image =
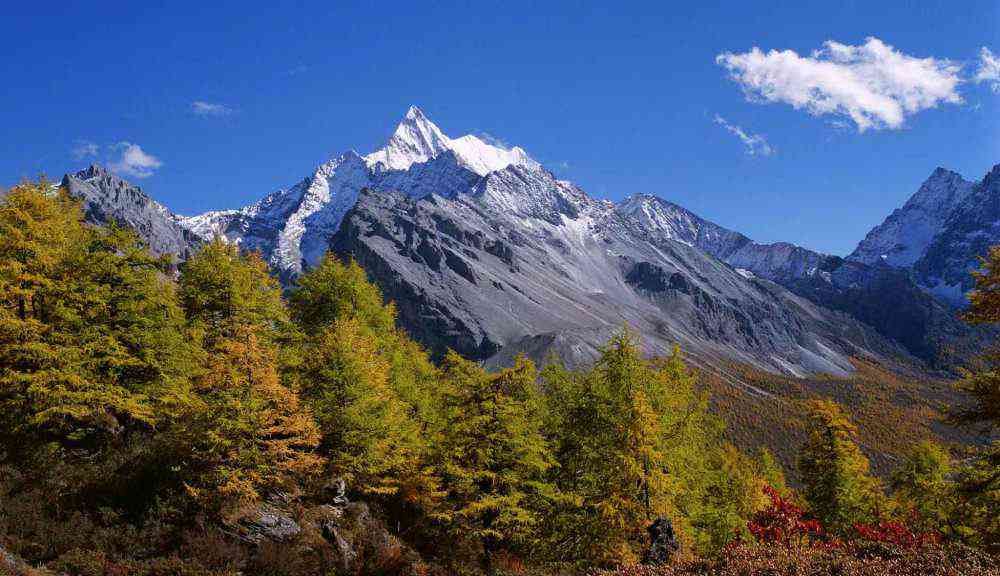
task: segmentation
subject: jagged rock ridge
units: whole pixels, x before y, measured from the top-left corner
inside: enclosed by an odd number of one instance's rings
[[[557,180],[523,150],[495,145],[473,135],[450,139],[417,108],[411,107],[383,148],[365,156],[349,151],[322,165],[296,185],[274,192],[246,208],[178,218],[117,177],[95,167],[64,179],[71,192],[85,198],[93,220],[119,219],[141,231],[156,251],[186,253],[193,245],[216,234],[262,254],[287,283],[331,248],[357,257],[399,307],[402,322],[432,349],[452,348],[500,364],[520,350],[539,358],[552,350],[573,361],[586,362],[611,331],[627,321],[640,330],[652,350],[663,353],[676,341],[705,358],[725,357],[791,373],[850,371],[848,356],[917,357],[938,365],[941,346],[972,337],[947,305],[930,296],[928,287],[960,277],[970,258],[948,248],[962,245],[970,255],[983,248],[975,233],[995,223],[979,208],[996,196],[996,183],[972,186],[953,173],[938,169],[910,202],[872,233],[848,260],[785,243],[760,244],[655,196],[635,195],[618,204],[593,199],[571,183]],[[950,210],[940,223],[932,217]]]
[[[102,224],[115,221],[134,230],[145,240],[152,252],[159,254],[174,254],[184,260],[200,242],[201,238],[180,224],[180,219],[163,206],[146,195],[139,187],[129,183],[99,165],[93,165],[86,169],[63,177],[60,185],[68,190],[69,194],[81,200],[88,221]]]
[[[515,165],[485,176],[468,194],[415,198],[395,191],[364,190],[330,243],[336,253],[357,259],[398,307],[404,328],[438,353],[450,347],[468,356],[501,364],[520,351],[541,360],[554,349],[571,362],[588,362],[610,334],[626,322],[641,333],[649,353],[668,353],[676,342],[697,358],[708,361],[728,358],[791,374],[851,372],[850,356],[886,358],[906,356],[905,350],[845,315],[825,310],[767,280],[746,276],[700,249],[669,239],[649,241],[645,227],[610,203],[592,199],[571,184],[557,180],[544,169]]]

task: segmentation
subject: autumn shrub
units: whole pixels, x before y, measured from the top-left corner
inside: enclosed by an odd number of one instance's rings
[[[748,523],[748,529],[758,543],[773,544],[779,544],[787,548],[809,545],[823,535],[823,529],[817,520],[805,518],[804,513],[802,509],[783,497],[773,488],[765,485],[764,491],[770,500],[770,504],[767,508],[756,513]]]

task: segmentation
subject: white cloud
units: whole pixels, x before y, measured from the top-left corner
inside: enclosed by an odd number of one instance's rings
[[[112,150],[120,153],[120,157],[109,164],[111,170],[120,174],[142,179],[153,175],[157,169],[161,167],[163,163],[157,158],[147,153],[137,144],[122,141],[112,146]]]
[[[1000,94],[1000,60],[985,46],[980,49],[980,56],[979,65],[974,80],[978,83],[985,82],[989,84],[993,92]]]
[[[73,158],[78,161],[82,160],[89,157],[96,157],[99,155],[100,149],[99,145],[93,142],[85,140],[78,140],[74,142],[74,146],[71,151]]]
[[[194,101],[191,105],[191,111],[195,114],[201,116],[225,116],[233,114],[235,110],[223,104],[203,101]]]
[[[960,66],[948,60],[931,58],[917,58],[903,53],[871,36],[861,46],[852,46],[830,41],[807,57],[790,50],[764,52],[756,46],[744,54],[724,53],[717,56],[716,62],[726,68],[751,101],[786,103],[815,115],[846,116],[854,122],[860,132],[870,129],[900,129],[908,116],[943,103],[957,104],[963,102],[956,89],[961,82]]]
[[[740,139],[744,145],[748,155],[755,155],[770,156],[775,152],[774,148],[769,144],[764,136],[759,134],[749,134],[740,127],[732,124],[716,113],[714,120],[715,122]]]

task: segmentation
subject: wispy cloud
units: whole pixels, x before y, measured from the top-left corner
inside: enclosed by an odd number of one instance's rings
[[[93,142],[86,140],[76,140],[71,150],[71,154],[75,160],[79,161],[87,158],[99,156],[100,150],[100,146]]]
[[[227,116],[236,113],[234,109],[223,104],[219,103],[213,103],[199,100],[191,103],[191,111],[195,114],[201,116]]]
[[[488,144],[507,150],[511,150],[512,146],[504,140],[489,133],[484,131],[480,131],[478,135],[480,139]]]
[[[724,53],[717,56],[716,62],[727,69],[732,79],[741,86],[749,100],[757,102],[782,102],[817,116],[828,115],[847,117],[856,125],[859,132],[871,129],[900,129],[909,115],[947,103],[958,104],[963,101],[956,89],[962,81],[960,65],[944,59],[912,57],[871,36],[863,45],[853,46],[829,41],[808,56],[802,56],[791,50],[764,52],[755,46],[747,53]]]
[[[978,68],[974,80],[978,83],[988,83],[994,93],[1000,94],[1000,59],[997,58],[990,49],[985,46],[981,48]]]
[[[729,122],[717,113],[714,118],[714,122],[739,138],[745,147],[745,150],[748,155],[754,156],[758,155],[765,156],[771,156],[775,151],[773,147],[769,144],[764,136],[759,134],[748,133],[740,127]]]
[[[152,176],[163,164],[161,160],[152,155],[147,153],[137,144],[123,141],[112,146],[113,153],[118,154],[118,158],[109,164],[109,168],[114,172],[140,179]]]
[[[300,64],[291,68],[286,71],[286,75],[290,76],[294,76],[308,72],[312,68],[309,66],[304,64]]]

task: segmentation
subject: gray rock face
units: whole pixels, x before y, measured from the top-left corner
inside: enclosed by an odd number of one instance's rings
[[[472,136],[450,139],[413,107],[384,148],[366,156],[349,151],[318,167],[310,176],[247,207],[186,218],[176,217],[137,188],[96,166],[64,178],[63,184],[84,202],[92,222],[116,220],[136,230],[157,253],[176,253],[183,259],[199,242],[217,235],[261,253],[286,285],[332,247],[342,255],[353,254],[398,306],[403,323],[418,340],[439,352],[449,347],[493,365],[509,363],[519,351],[539,359],[554,351],[571,365],[589,362],[609,335],[626,321],[641,333],[651,352],[667,353],[675,341],[706,362],[722,357],[790,373],[849,371],[849,355],[912,356],[946,369],[978,350],[985,332],[965,327],[954,314],[972,283],[968,273],[990,244],[1000,243],[999,166],[977,185],[943,169],[936,170],[913,198],[872,231],[847,260],[786,243],[760,244],[655,196],[637,195],[618,204],[592,199],[572,183],[556,180],[521,149],[497,147]]]
[[[927,180],[902,208],[896,210],[880,225],[871,231],[847,259],[868,264],[880,263],[906,271],[917,285],[952,307],[959,308],[967,305],[966,295],[974,284],[970,272],[978,267],[978,258],[986,254],[990,246],[1000,244],[1000,165],[996,165],[980,182],[968,182],[956,173],[940,168],[936,169]]]
[[[900,208],[893,211],[884,222],[870,231],[850,256],[849,260],[871,264],[883,263],[895,267],[910,267],[924,254],[936,235],[940,233],[948,216],[971,192],[974,183],[965,181],[959,174],[938,167],[914,195]]]
[[[104,224],[114,221],[133,230],[145,240],[151,251],[157,254],[173,254],[185,260],[201,240],[178,223],[178,218],[163,206],[150,198],[137,186],[131,184],[97,165],[93,165],[86,169],[71,175],[65,175],[61,183],[73,197],[82,200],[87,220],[93,223]]]
[[[938,296],[956,305],[965,305],[965,294],[973,288],[973,279],[968,271],[979,268],[979,258],[986,255],[991,246],[1000,244],[1000,164],[998,164],[979,182],[972,186],[970,190],[948,215],[939,231],[913,266],[913,270],[918,282]]]
[[[397,305],[404,328],[437,353],[451,347],[464,355],[500,363],[521,351],[541,360],[554,349],[586,363],[613,332],[626,323],[640,332],[649,353],[666,354],[679,342],[687,352],[706,361],[723,357],[747,362],[767,369],[796,374],[850,372],[850,355],[885,357],[905,355],[903,349],[845,315],[825,310],[769,281],[745,275],[703,251],[672,238],[652,237],[642,223],[605,202],[595,200],[540,168],[512,166],[486,176],[467,194],[449,198],[433,195],[419,200],[398,192],[365,190],[331,241],[331,248],[342,256],[354,256]]]
[[[778,282],[806,277],[816,273],[831,256],[786,243],[760,244],[741,234],[706,220],[682,207],[652,195],[634,195],[618,205],[617,210],[637,220],[646,231],[660,239],[672,239],[696,247],[737,268]]]
[[[969,327],[959,320],[951,302],[936,299],[909,269],[890,266],[885,259],[877,257],[868,262],[859,255],[880,251],[876,244],[897,246],[893,262],[901,262],[904,255],[928,248],[927,229],[946,230],[944,221],[932,225],[928,219],[938,211],[972,197],[957,174],[939,169],[902,211],[898,210],[881,226],[871,232],[858,250],[849,259],[823,254],[787,243],[759,244],[740,234],[703,219],[685,209],[654,196],[633,196],[618,206],[618,210],[632,216],[658,241],[673,239],[700,248],[739,270],[777,282],[797,294],[824,307],[843,312],[872,327],[884,337],[899,342],[913,355],[935,368],[946,369],[963,363],[978,352],[991,331]],[[959,264],[952,267],[956,276],[968,277],[968,268],[960,256]],[[968,225],[970,231],[990,229],[985,222]],[[909,226],[922,226],[918,233],[904,234]]]
[[[248,512],[246,517],[241,523],[243,529],[241,536],[250,543],[258,544],[266,540],[279,542],[293,539],[302,531],[301,527],[284,509],[269,502],[265,502],[257,505],[252,511]]]

